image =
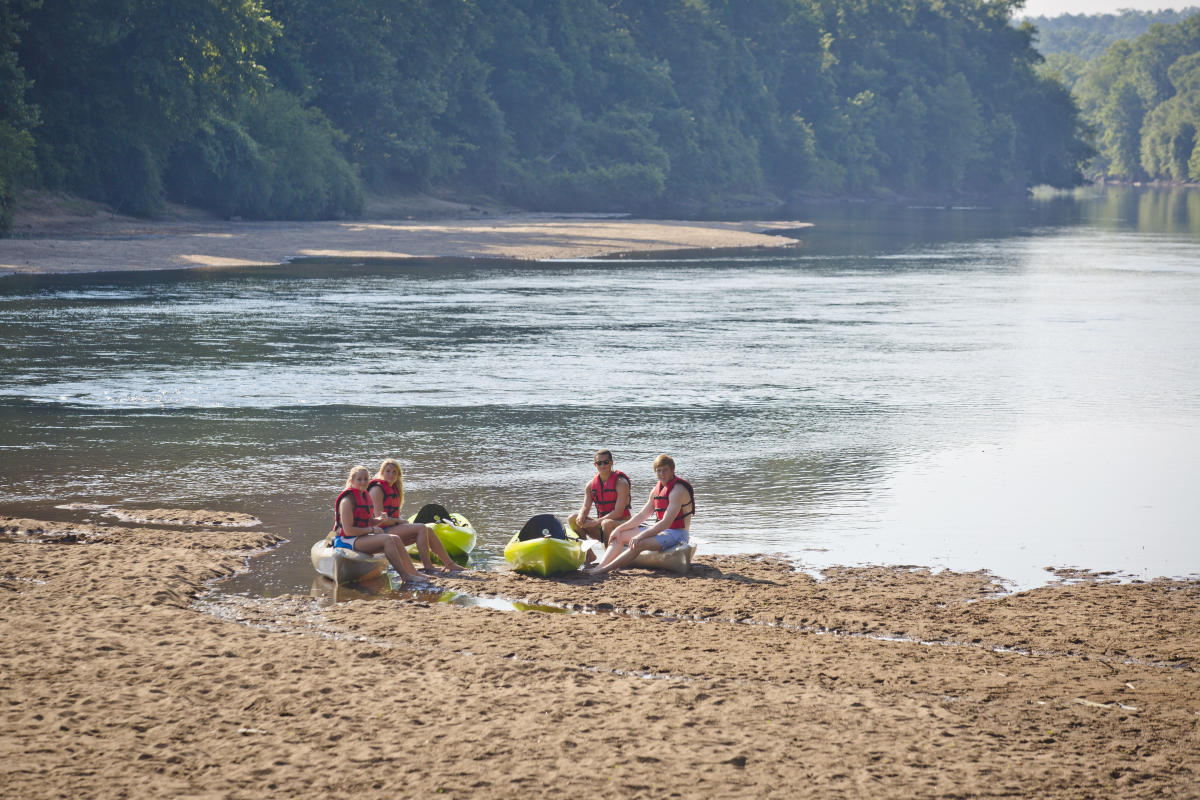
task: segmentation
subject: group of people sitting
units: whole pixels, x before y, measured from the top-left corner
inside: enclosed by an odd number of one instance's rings
[[[580,535],[600,540],[607,549],[597,562],[590,551],[584,571],[593,574],[605,573],[631,565],[644,550],[661,551],[688,543],[691,518],[695,512],[694,490],[689,482],[675,475],[675,461],[665,453],[654,458],[653,468],[658,480],[641,510],[633,515],[631,503],[631,481],[625,473],[615,469],[612,453],[608,450],[598,450],[593,459],[597,472],[586,486],[583,503],[578,513],[570,516],[567,524]],[[653,524],[641,525],[654,513],[656,520]],[[590,514],[594,506],[597,516],[591,519]]]
[[[421,582],[426,578],[415,568],[406,548],[415,542],[424,572],[436,572],[431,557],[431,550],[441,563],[443,572],[457,572],[465,569],[452,560],[441,541],[427,525],[409,522],[399,517],[404,498],[402,470],[395,459],[387,458],[381,464],[375,477],[371,478],[367,467],[355,466],[350,470],[345,489],[336,498],[332,546],[370,554],[383,553],[404,582]]]
[[[694,491],[689,482],[675,475],[675,462],[669,455],[659,455],[652,464],[658,480],[641,510],[633,515],[631,504],[631,481],[625,473],[615,469],[611,451],[599,449],[593,459],[597,472],[586,486],[582,508],[567,521],[577,534],[598,540],[607,548],[598,561],[589,550],[586,572],[597,575],[631,565],[643,550],[663,551],[688,542],[690,522],[695,512]],[[396,459],[386,458],[373,478],[365,466],[352,467],[344,490],[336,497],[331,546],[372,554],[383,553],[404,582],[419,582],[425,579],[408,554],[407,547],[415,543],[425,573],[436,572],[430,553],[439,559],[442,572],[456,572],[465,569],[451,559],[441,541],[427,525],[408,522],[399,516],[404,500],[402,469]],[[653,514],[657,517],[653,524],[641,525]]]

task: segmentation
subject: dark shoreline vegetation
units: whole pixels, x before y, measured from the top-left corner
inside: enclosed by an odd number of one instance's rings
[[[169,200],[243,219],[318,219],[357,216],[367,192],[431,191],[488,198],[530,210],[631,212],[648,216],[731,214],[811,197],[944,198],[1023,194],[1032,185],[1077,186],[1094,151],[1091,130],[1059,75],[1041,69],[1032,25],[1014,23],[1015,0],[486,0],[109,0],[0,0],[0,233],[10,227],[13,198],[24,187],[71,191],[132,215],[154,215]],[[1191,81],[1191,62],[1173,71]],[[1169,146],[1181,152],[1182,133]]]

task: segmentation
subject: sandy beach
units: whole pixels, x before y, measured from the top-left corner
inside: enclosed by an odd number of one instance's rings
[[[584,258],[633,253],[738,248],[773,248],[795,246],[798,240],[782,234],[803,230],[809,224],[796,221],[704,221],[642,220],[601,216],[510,213],[452,204],[434,205],[427,200],[411,209],[388,207],[391,218],[379,216],[353,221],[292,222],[246,222],[221,220],[189,212],[156,221],[124,217],[76,200],[77,209],[26,207],[16,212],[12,238],[0,239],[0,273],[62,273],[275,265],[302,258],[391,259],[424,258],[505,258],[526,260]],[[395,211],[455,214],[444,218],[396,219]]]
[[[444,590],[559,606],[569,613],[518,612],[458,606],[400,594],[368,599],[286,596],[258,600],[210,593],[211,581],[244,567],[247,557],[279,541],[270,532],[233,526],[92,524],[0,518],[3,728],[0,737],[4,797],[530,797],[1196,797],[1200,759],[1200,583],[1161,581],[1120,584],[1096,577],[1007,595],[986,574],[933,574],[917,569],[842,568],[818,581],[788,564],[765,558],[700,556],[686,577],[638,569],[603,579],[579,575],[552,581],[496,571],[437,581]]]

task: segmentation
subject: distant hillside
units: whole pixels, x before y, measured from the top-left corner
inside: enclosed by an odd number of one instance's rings
[[[1136,38],[1119,40],[1089,61],[1068,52],[1047,55],[1042,74],[1056,74],[1069,84],[1085,121],[1094,129],[1098,155],[1088,167],[1089,175],[1130,181],[1147,180],[1178,182],[1200,182],[1200,14],[1192,13],[1175,24],[1155,24]]]
[[[1133,10],[1124,10],[1117,14],[1077,15],[1067,14],[1054,17],[1030,17],[1026,19],[1038,29],[1035,46],[1043,55],[1064,54],[1076,55],[1085,60],[1091,60],[1105,51],[1110,45],[1119,40],[1136,38],[1147,31],[1154,24],[1175,24],[1190,16],[1200,13],[1200,7],[1190,7],[1182,10],[1139,11]]]

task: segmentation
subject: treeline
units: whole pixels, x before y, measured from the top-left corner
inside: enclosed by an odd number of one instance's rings
[[[1157,24],[1135,39],[1117,42],[1091,61],[1065,65],[1060,61],[1048,60],[1048,68],[1059,70],[1059,76],[1072,86],[1085,119],[1095,128],[1098,154],[1088,171],[1096,176],[1128,180],[1200,181],[1200,13],[1172,25]]]
[[[1019,191],[1035,183],[1073,184],[1089,151],[1073,101],[1059,81],[1039,75],[1031,28],[1012,26],[1012,0],[447,0],[0,0],[0,213],[19,185],[67,188],[134,214],[151,214],[168,198],[247,218],[315,218],[357,214],[362,208],[364,186],[381,191],[434,187],[478,191],[530,208],[684,213],[798,193],[938,195]]]
[[[1065,14],[1053,17],[1038,16],[1025,18],[1038,29],[1034,46],[1045,56],[1069,54],[1086,61],[1097,57],[1119,40],[1137,38],[1155,24],[1175,24],[1190,16],[1200,13],[1200,7],[1190,7],[1180,10],[1141,11],[1125,9],[1115,14]]]

